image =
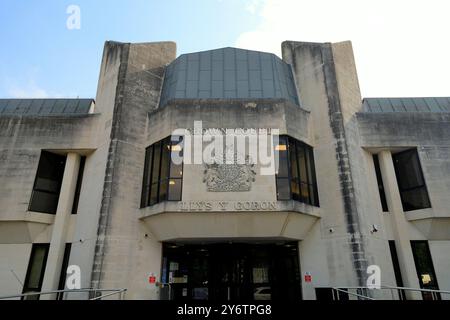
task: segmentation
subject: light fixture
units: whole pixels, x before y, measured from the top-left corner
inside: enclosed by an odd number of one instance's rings
[[[421,274],[421,279],[423,284],[427,284],[431,282],[431,278],[430,274]]]
[[[275,150],[280,151],[285,151],[287,150],[287,146],[283,144],[279,145],[278,144],[275,148]]]
[[[175,181],[174,180],[170,180],[169,183],[169,185],[175,185]]]
[[[181,151],[182,149],[180,145],[172,145],[171,147],[171,151]]]

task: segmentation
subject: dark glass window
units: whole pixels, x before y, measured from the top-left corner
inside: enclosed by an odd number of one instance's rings
[[[143,183],[141,202],[141,207],[150,206],[157,203],[168,200],[173,201],[180,201],[182,192],[183,163],[177,163],[173,161],[176,157],[183,158],[183,140],[181,136],[170,136],[150,146],[146,150]]]
[[[86,157],[84,156],[83,155],[80,159],[80,163],[75,192],[73,204],[72,209],[72,214],[77,214],[80,194],[83,177],[85,163]]]
[[[389,240],[389,245],[392,262],[396,281],[397,287],[403,287],[403,283],[400,266],[399,262],[396,248],[394,240]],[[399,290],[398,292],[400,301],[401,300],[406,300],[405,290]]]
[[[54,214],[56,213],[64,171],[66,159],[66,156],[59,155],[42,150],[39,162],[31,199],[29,206],[29,211],[33,211],[38,212]]]
[[[279,141],[275,146],[276,174],[277,200],[288,200],[292,199],[312,205],[319,206],[314,162],[313,149],[304,143],[287,136],[279,136]]]
[[[340,288],[340,290],[334,290],[333,288],[329,287],[318,287],[320,288],[315,288],[316,298],[316,300],[321,301],[335,301],[333,300],[347,301],[349,300],[349,296],[347,292],[345,292],[349,290],[344,288]]]
[[[393,155],[394,166],[404,211],[409,211],[431,207],[425,182],[419,160],[418,154],[416,149],[411,149]]]
[[[289,170],[288,145],[287,136],[279,136],[279,144],[275,146],[276,172],[277,200],[287,200],[291,199],[291,196],[289,182]]]
[[[23,293],[37,292],[41,291],[46,265],[47,257],[48,256],[49,244],[33,244],[27,271],[24,285],[23,289]],[[38,300],[40,296],[36,295],[32,295],[22,298],[28,300]]]
[[[71,250],[71,243],[66,243],[63,260],[62,264],[60,277],[59,281],[58,290],[64,290],[67,274],[67,270],[69,263],[70,254]],[[63,300],[64,298],[64,292],[61,292],[57,294],[57,300]]]
[[[411,241],[411,245],[416,269],[420,286],[423,289],[439,290],[437,279],[435,273],[432,259],[431,254],[429,248],[428,241]],[[440,293],[428,292],[422,292],[423,300],[440,300],[441,298]]]
[[[389,212],[388,208],[384,189],[382,177],[379,163],[379,159],[377,154],[374,154],[373,157],[374,164],[379,193],[381,203],[383,212]]]

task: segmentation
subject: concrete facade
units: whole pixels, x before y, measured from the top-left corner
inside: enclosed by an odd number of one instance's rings
[[[68,264],[81,267],[81,288],[127,288],[125,299],[161,299],[161,289],[147,281],[150,274],[162,281],[163,243],[271,242],[298,241],[302,299],[316,299],[317,288],[344,287],[367,287],[368,266],[380,266],[382,286],[397,286],[388,240],[395,241],[404,286],[419,288],[419,281],[410,244],[410,240],[427,240],[439,289],[450,290],[450,199],[450,113],[443,108],[421,112],[419,104],[414,111],[389,112],[381,108],[376,113],[363,107],[351,43],[311,43],[287,41],[282,44],[282,60],[270,54],[227,48],[176,57],[176,44],[172,42],[134,44],[105,42],[95,104],[83,113],[0,113],[0,281],[0,296],[22,294],[33,243],[45,243],[50,245],[42,286],[43,291],[57,290],[60,277],[65,243],[72,243]],[[141,209],[141,199],[146,147],[171,135],[175,129],[194,129],[194,121],[202,121],[203,129],[278,129],[280,135],[286,135],[312,146],[320,207],[293,200],[278,200],[275,174],[261,176],[259,163],[254,168],[256,174],[249,191],[209,192],[203,180],[205,164],[183,164],[182,201],[164,201]],[[41,149],[67,156],[56,215],[28,210]],[[432,208],[404,212],[391,155],[407,148],[417,148]],[[382,210],[372,154],[378,154],[389,213]],[[86,157],[77,214],[71,214],[81,155]],[[377,299],[397,299],[389,290],[363,290],[364,294]],[[87,299],[89,294],[77,293],[67,297],[73,299]],[[246,75],[234,71],[239,64],[245,64]],[[408,299],[422,299],[418,292],[408,294]],[[220,95],[216,96],[211,88],[222,85]],[[209,88],[208,94],[200,92],[199,86]],[[249,87],[242,96],[240,84]],[[312,275],[312,282],[306,281],[304,275]],[[210,58],[210,69],[202,65]],[[189,74],[189,60],[195,73]],[[223,53],[222,60],[214,57]]]

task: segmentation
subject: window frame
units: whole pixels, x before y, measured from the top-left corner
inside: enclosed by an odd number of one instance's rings
[[[410,240],[410,243],[413,256],[414,264],[416,271],[420,288],[425,289],[439,290],[439,285],[435,270],[435,266],[429,245],[429,240]],[[421,276],[421,272],[424,271],[422,268],[424,262],[426,263],[433,281],[433,284],[429,285],[424,284]],[[441,296],[439,292],[432,293],[428,292],[422,292],[422,296],[424,300],[429,300],[430,296],[434,301],[434,299],[441,300]],[[425,251],[425,256],[419,256],[418,247],[420,245],[424,245]]]
[[[66,281],[67,275],[67,269],[69,265],[70,256],[72,247],[72,243],[66,243],[65,246],[63,258],[58,286],[58,290],[64,290],[65,288]],[[57,292],[57,296],[56,300],[63,300],[64,298],[64,292],[59,292],[58,294]]]
[[[282,137],[286,144],[287,176],[279,177],[277,172],[275,175],[277,201],[287,201],[292,200],[301,202],[311,206],[320,207],[320,203],[318,195],[317,181],[314,157],[314,151],[313,147],[288,135],[279,135],[279,146]],[[289,198],[279,198],[279,180],[288,180]],[[295,157],[297,177],[293,177],[293,171],[291,158],[292,156],[292,145],[295,153],[294,157]],[[303,152],[305,167],[305,177],[302,176],[301,164],[299,160],[301,152]],[[299,194],[296,200],[292,191],[292,183],[297,183]],[[307,199],[302,196],[302,188],[306,186],[308,193]],[[275,149],[275,153],[280,151],[278,150]],[[280,157],[278,157],[278,161],[280,161]],[[281,165],[278,162],[278,167]]]
[[[62,185],[62,181],[64,176],[65,167],[67,159],[67,156],[58,154],[45,150],[41,150],[39,158],[38,165],[36,171],[32,190],[30,200],[28,206],[28,211],[55,215],[57,210]],[[64,164],[62,165],[63,169],[62,170],[61,181],[59,181],[58,192],[52,192],[43,189],[37,188],[38,179],[40,178],[41,161],[44,156],[49,155],[59,157],[64,158]],[[50,212],[42,210],[34,210],[37,208],[33,208],[33,200],[36,195],[36,192],[48,194],[55,196],[57,196],[56,206],[54,212]]]
[[[379,158],[378,154],[372,154],[377,183],[382,211],[383,212],[389,213],[389,208],[387,202],[386,193],[384,188],[384,184],[381,172]]]
[[[181,176],[172,176],[172,146],[184,143],[184,137],[180,135],[181,136],[170,136],[155,142],[147,147],[145,150],[144,170],[141,194],[141,201],[140,208],[152,206],[165,201],[182,201],[184,168],[184,158],[180,165],[181,167]],[[170,199],[170,180],[177,180],[180,184],[180,188],[179,197],[176,199]],[[155,149],[159,154],[159,163],[157,169],[157,179],[153,182],[154,172]],[[164,150],[165,145],[169,147],[167,163],[163,164]],[[152,194],[153,184],[157,189],[155,202],[152,201]],[[167,176],[161,177],[162,170],[164,165],[166,165]],[[173,137],[179,137],[178,142],[174,141]],[[161,185],[165,188],[164,193],[161,192]],[[177,152],[184,153],[183,149]],[[148,159],[150,153],[152,159]],[[154,147],[159,147],[159,150],[158,150]]]
[[[80,197],[83,180],[86,160],[86,156],[81,156],[80,159],[79,169],[78,172],[76,186],[75,190],[74,197],[71,214],[77,214],[78,212],[79,201]]]
[[[33,243],[32,246],[29,258],[28,263],[25,279],[23,284],[22,293],[25,294],[25,293],[40,292],[42,289],[43,282],[45,274],[46,266],[50,247],[50,243]],[[45,254],[42,263],[42,267],[40,271],[39,279],[38,288],[33,288],[29,287],[28,283],[30,279],[32,269],[32,265],[34,261],[32,261],[38,248],[45,248]],[[39,300],[40,296],[38,295],[33,295],[29,296],[23,296],[21,300],[25,300],[36,298]]]
[[[417,210],[427,209],[432,207],[431,201],[429,195],[427,184],[423,173],[421,160],[418,152],[417,148],[408,149],[403,151],[392,154],[392,158],[397,182],[398,189],[399,191],[402,204],[403,211],[406,212]],[[398,156],[407,153],[413,153],[416,158],[419,168],[418,173],[423,183],[415,186],[404,189],[402,187],[399,179],[400,175],[399,168],[396,160]],[[415,190],[420,190],[418,189],[424,190],[427,201],[427,205],[420,208],[410,208],[406,207],[406,203],[404,193]]]

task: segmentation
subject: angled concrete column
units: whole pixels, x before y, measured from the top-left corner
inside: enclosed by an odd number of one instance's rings
[[[391,218],[390,220],[393,224],[392,228],[393,228],[395,238],[395,242],[403,283],[405,287],[420,288],[411,247],[408,231],[408,225],[402,205],[394,168],[392,156],[390,151],[383,151],[378,154],[384,189],[385,189],[386,199]],[[420,292],[405,291],[407,298],[417,300],[422,299]]]
[[[42,291],[48,291],[57,290],[60,276],[66,241],[66,232],[70,220],[76,185],[80,162],[80,155],[73,153],[68,153],[61,187],[57,210],[54,222],[51,240],[43,282]],[[54,294],[41,296],[41,299],[55,299],[56,295]]]

